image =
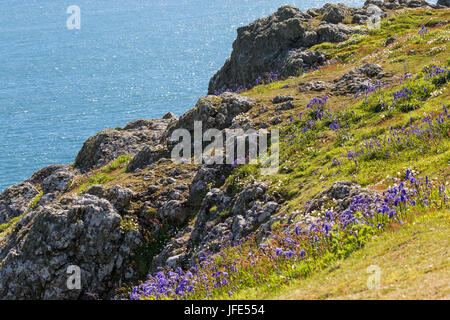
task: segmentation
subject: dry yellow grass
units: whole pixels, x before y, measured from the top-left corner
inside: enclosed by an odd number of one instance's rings
[[[279,299],[395,299],[450,299],[450,225],[449,212],[438,215],[432,215],[419,220],[413,225],[407,225],[395,233],[391,233],[371,243],[348,259],[305,280],[299,280],[283,290],[281,294],[266,298]],[[368,289],[367,281],[371,274],[367,273],[367,268],[372,265],[378,266],[381,270],[380,279],[380,285],[378,289]]]

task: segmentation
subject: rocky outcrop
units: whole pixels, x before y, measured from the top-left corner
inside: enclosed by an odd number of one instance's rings
[[[305,51],[313,46],[325,42],[341,42],[347,40],[349,35],[362,32],[359,26],[353,26],[343,23],[345,19],[355,24],[365,24],[373,13],[375,3],[369,3],[362,8],[357,9],[348,7],[342,4],[326,4],[323,8],[308,10],[305,14],[296,8],[289,6],[282,7],[275,13],[267,18],[259,19],[247,26],[239,28],[237,38],[233,44],[233,50],[230,57],[210,81],[208,92],[212,94],[216,92],[222,92],[228,89],[234,89],[240,85],[246,87],[255,85],[255,80],[263,78],[266,73],[278,71],[281,77],[296,76],[313,67],[322,65],[327,59],[324,53],[317,51]],[[318,27],[310,27],[311,19],[316,19],[320,14],[322,22]],[[382,10],[377,7],[381,17],[386,16]]]
[[[363,188],[359,185],[350,181],[338,181],[329,188],[323,191],[314,197],[309,204],[306,210],[306,214],[311,212],[324,210],[331,203],[335,212],[342,212],[347,209],[354,199],[356,197],[369,206],[373,206],[374,209],[379,197],[379,196],[376,192]]]
[[[160,145],[155,146],[146,146],[140,151],[136,154],[130,162],[127,167],[127,172],[133,172],[157,161],[167,155],[167,149]]]
[[[382,72],[382,67],[377,64],[369,63],[359,67],[346,73],[339,78],[329,82],[318,81],[314,82],[303,82],[298,85],[298,90],[301,92],[314,91],[319,92],[328,89],[341,95],[361,93],[371,87],[380,86],[381,84],[380,79],[387,78],[392,75],[389,73]]]
[[[75,177],[75,174],[71,167],[65,166],[66,167],[61,167],[55,170],[42,181],[41,185],[43,193],[45,194],[64,191],[68,182]]]
[[[173,131],[177,129],[186,129],[192,133],[194,130],[194,121],[201,121],[203,131],[213,128],[221,130],[230,127],[235,116],[250,110],[256,103],[253,99],[234,93],[230,93],[226,92],[219,96],[209,96],[199,99],[195,106],[180,117],[180,119],[172,124],[167,131],[166,138],[170,138]]]
[[[100,167],[122,155],[127,154],[137,154],[145,145],[153,145],[159,142],[168,125],[174,120],[172,119],[167,119],[143,120],[132,121],[123,128],[109,129],[104,130],[91,137],[84,143],[82,148],[76,157],[75,162],[75,167],[84,170]]]
[[[348,72],[338,79],[335,80],[331,86],[331,90],[338,93],[343,94],[356,94],[376,85],[376,79],[380,79],[389,75],[382,72],[382,67],[376,64],[365,64],[364,66],[355,68],[355,69]]]
[[[216,91],[223,91],[237,85],[252,86],[257,78],[262,77],[265,73],[279,71],[282,77],[293,76],[316,65],[320,65],[326,60],[326,56],[321,52],[311,51],[307,52],[303,50],[324,41],[334,42],[346,40],[349,33],[356,32],[354,28],[339,24],[329,24],[325,21],[318,29],[308,28],[308,22],[312,17],[307,13],[302,13],[299,9],[289,6],[283,6],[275,13],[267,18],[259,19],[247,26],[239,28],[237,38],[233,44],[233,51],[230,58],[226,61],[224,66],[213,77],[210,82],[208,91],[211,95]],[[334,16],[330,11],[328,16],[331,21]]]
[[[134,271],[130,265],[130,256],[140,242],[138,230],[126,230],[121,227],[122,218],[110,203],[105,200],[92,196],[87,196],[63,198],[60,202],[29,213],[17,225],[12,235],[8,237],[6,245],[0,249],[0,299],[71,299],[86,298],[90,293],[97,294],[101,297],[107,297],[111,289],[124,281],[130,280],[134,276]],[[79,267],[81,272],[82,291],[67,286],[69,265]]]
[[[450,7],[450,0],[438,0],[437,4],[445,7]]]
[[[383,3],[380,3],[380,7],[384,9],[388,9],[390,10],[397,9],[405,7],[412,8],[417,8],[422,7],[429,8],[433,8],[436,6],[432,4],[431,4],[424,0],[384,0]],[[369,3],[373,2],[373,0],[370,0],[365,3]]]
[[[192,265],[204,252],[217,252],[226,244],[243,238],[263,225],[266,230],[274,222],[273,218],[280,208],[280,204],[272,197],[267,194],[268,187],[263,183],[257,182],[247,185],[242,191],[235,195],[229,194],[225,190],[215,189],[210,190],[205,196],[193,227],[187,228],[175,236],[173,240],[169,242],[155,259],[153,267],[168,265],[175,267]]]
[[[24,183],[17,184],[6,189],[0,194],[0,225],[7,222],[11,219],[20,216],[25,213],[32,199],[40,193],[31,183],[27,182],[22,182]]]
[[[322,21],[324,21],[335,24],[343,22],[344,19],[351,14],[354,9],[346,6],[347,5],[341,4],[336,4],[326,3],[322,9],[323,13],[322,17]]]
[[[120,213],[129,206],[131,201],[135,194],[131,189],[122,187],[117,185],[110,187],[105,187],[101,185],[93,185],[85,191],[85,194],[93,195],[99,198],[105,199],[109,201]]]
[[[315,45],[326,42],[336,43],[346,41],[351,34],[362,33],[366,32],[359,25],[365,25],[376,17],[382,18],[387,16],[386,11],[405,7],[412,8],[422,7],[429,8],[437,7],[422,0],[368,0],[362,8],[352,8],[342,4],[325,4],[323,8],[308,10],[305,14],[296,8],[289,6],[280,7],[274,14],[266,18],[259,19],[248,25],[238,29],[237,37],[233,44],[233,51],[223,66],[211,79],[209,84],[208,93],[212,94],[240,88],[249,88],[267,78],[267,74],[277,72],[280,77],[285,78],[299,75],[306,70],[322,65],[327,59],[326,55],[319,51],[306,50]],[[311,21],[320,18],[321,22],[318,27],[311,27],[318,22]],[[443,0],[439,3],[444,6],[449,3]]]

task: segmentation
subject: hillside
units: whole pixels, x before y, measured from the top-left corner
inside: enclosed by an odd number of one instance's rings
[[[54,165],[39,170],[29,179],[4,191],[0,196],[0,299],[73,299],[88,298],[161,299],[342,299],[436,299],[449,297],[449,254],[448,250],[450,158],[449,96],[450,84],[450,9],[420,1],[368,1],[364,7],[357,9],[334,4],[306,12],[287,6],[270,16],[239,29],[232,56],[211,80],[208,96],[200,99],[194,107],[179,118],[169,112],[163,119],[133,121],[122,128],[106,129],[87,139],[72,165]],[[263,164],[239,163],[215,165],[189,163],[175,164],[170,155],[174,147],[169,136],[179,128],[194,133],[194,121],[202,121],[204,129],[279,130],[279,170],[271,175],[262,175]],[[83,288],[74,290],[66,288],[67,266],[80,266]],[[372,265],[380,266],[382,272],[380,290],[368,290],[366,269]],[[379,29],[366,27],[370,5],[377,5],[382,18]]]

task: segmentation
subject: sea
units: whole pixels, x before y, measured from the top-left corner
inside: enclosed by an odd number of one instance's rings
[[[71,164],[86,138],[105,128],[121,126],[132,120],[143,118],[159,118],[169,111],[180,115],[192,107],[198,98],[206,95],[209,80],[230,55],[237,28],[274,12],[282,5],[289,4],[304,10],[321,7],[325,3],[334,1],[304,0],[120,0],[0,0],[0,192],[9,186],[27,179],[34,171],[51,164]],[[349,5],[362,6],[363,0],[339,0]]]

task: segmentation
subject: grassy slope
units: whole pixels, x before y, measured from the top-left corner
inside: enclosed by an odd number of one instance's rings
[[[434,213],[406,226],[395,233],[388,233],[375,239],[364,248],[346,260],[337,263],[329,268],[303,280],[297,280],[275,293],[271,292],[263,296],[267,299],[407,299],[450,299],[450,293],[450,222],[448,214],[440,214]],[[369,274],[366,269],[373,264],[381,269],[380,287],[376,289],[369,289],[367,285]]]
[[[446,139],[439,141],[423,141],[424,150],[402,150],[396,157],[365,160],[356,166],[351,163],[343,164],[337,169],[330,169],[334,157],[343,153],[346,148],[351,149],[360,145],[365,137],[383,137],[388,126],[403,127],[412,116],[417,125],[429,112],[438,112],[442,103],[449,105],[449,84],[440,87],[441,94],[427,99],[415,110],[407,112],[379,113],[369,110],[362,98],[356,99],[352,96],[339,96],[327,91],[300,93],[296,88],[299,82],[318,81],[330,81],[355,68],[369,62],[381,64],[385,72],[392,72],[394,76],[389,84],[374,95],[377,99],[384,91],[402,88],[401,76],[409,72],[415,76],[427,64],[437,63],[443,65],[447,64],[450,51],[448,45],[450,25],[437,26],[436,21],[450,21],[450,10],[419,10],[401,10],[383,21],[382,27],[357,40],[349,40],[353,45],[322,44],[317,47],[338,58],[336,63],[297,78],[258,87],[244,94],[255,98],[261,103],[269,107],[270,112],[260,115],[256,109],[250,117],[254,121],[268,121],[274,114],[270,100],[277,95],[294,95],[296,109],[285,112],[282,116],[284,123],[278,126],[281,130],[281,169],[278,175],[269,179],[273,190],[282,193],[288,200],[284,211],[289,214],[303,207],[304,202],[337,180],[351,180],[369,188],[384,190],[392,183],[389,177],[396,177],[407,168],[413,168],[423,175],[427,175],[444,184],[449,181],[450,141]],[[449,298],[448,214],[438,217],[419,219],[415,225],[408,226],[398,234],[388,234],[378,239],[346,261],[339,262],[328,270],[306,279],[296,280],[291,277],[269,272],[264,281],[243,286],[233,294],[232,299],[250,299],[271,298],[292,299],[341,298]],[[305,148],[291,147],[283,139],[283,135],[292,134],[287,123],[290,116],[296,118],[299,112],[307,112],[306,105],[312,98],[329,94],[327,105],[333,112],[353,110],[359,119],[351,124],[347,132],[352,135],[352,140],[339,144],[337,134],[325,128],[311,141],[312,153]],[[372,264],[378,264],[386,275],[381,290],[369,292],[365,284],[367,278],[366,267]],[[247,179],[252,179],[258,172],[244,165],[226,181],[230,184],[244,184]],[[396,36],[396,44],[385,47],[384,42],[388,36]],[[429,28],[429,33],[423,37],[418,36],[418,31],[423,24]],[[226,295],[220,294],[212,298],[227,299]]]
[[[413,168],[422,176],[429,175],[436,185],[450,181],[450,142],[448,138],[419,141],[420,148],[402,149],[395,155],[386,158],[381,155],[375,158],[359,159],[357,165],[341,156],[348,150],[354,150],[360,147],[365,138],[383,139],[388,133],[387,127],[405,127],[412,118],[414,125],[420,125],[427,115],[441,113],[441,103],[449,104],[449,82],[438,88],[439,93],[418,102],[414,111],[372,111],[377,101],[385,92],[402,88],[406,84],[399,79],[407,73],[411,73],[414,77],[428,64],[450,65],[450,44],[450,10],[433,10],[415,9],[396,11],[383,21],[381,29],[371,31],[366,35],[353,37],[343,44],[322,44],[313,49],[323,50],[333,57],[334,62],[316,71],[306,73],[300,77],[258,86],[243,94],[257,99],[259,105],[248,114],[254,123],[267,122],[276,114],[284,120],[279,126],[281,133],[280,160],[281,168],[279,174],[269,177],[259,176],[259,168],[248,165],[239,166],[225,182],[225,186],[237,190],[251,179],[265,180],[271,185],[270,192],[277,192],[283,195],[287,201],[283,209],[287,216],[303,210],[305,203],[324,188],[339,180],[350,180],[373,189],[384,190],[392,183],[391,177],[396,177],[407,168]],[[320,271],[321,265],[310,275],[301,263],[282,271],[263,259],[256,267],[244,269],[233,283],[236,287],[231,298],[238,299],[280,298],[285,299],[346,298],[449,298],[449,256],[448,251],[449,215],[429,212],[417,219],[415,225],[408,224],[397,233],[381,235],[361,250],[354,252],[346,261],[336,261],[332,256],[327,264],[329,269]],[[386,85],[373,94],[374,98],[365,103],[363,97],[356,98],[352,95],[339,95],[328,90],[321,92],[298,92],[298,83],[313,81],[333,81],[354,68],[370,62],[380,64],[385,72],[391,72],[394,76],[384,80]],[[312,98],[325,95],[329,96],[326,107],[336,114],[348,116],[350,120],[342,120],[349,126],[336,131],[320,122],[306,140],[307,144],[290,143],[286,136],[299,133],[305,123],[297,121],[291,123],[287,120],[301,112],[305,115],[310,111],[305,107]],[[130,157],[123,157],[85,176],[79,176],[70,183],[69,193],[80,193],[94,183],[109,185],[133,185],[136,192],[146,187],[142,180],[147,171],[131,174],[124,171]],[[383,271],[381,289],[377,291],[368,291],[365,285],[367,277],[366,267],[373,264],[379,265]],[[294,97],[295,109],[277,113],[271,101],[275,95],[289,95]],[[228,290],[215,290],[208,298],[219,299],[229,299]],[[0,226],[0,238],[13,227],[7,224]],[[428,26],[429,32],[422,37],[417,34],[422,25]],[[395,43],[387,47],[383,44],[391,35],[396,38]],[[342,163],[338,166],[333,165],[333,158],[339,158]],[[165,173],[161,170],[154,176],[155,180]],[[204,298],[203,292],[199,292],[194,298]],[[260,113],[266,106],[270,111]],[[232,259],[237,252],[229,252]],[[300,281],[299,274],[307,274]],[[441,21],[448,21],[443,25],[437,25]],[[182,167],[189,170],[190,164]],[[167,169],[164,163],[160,169]]]

